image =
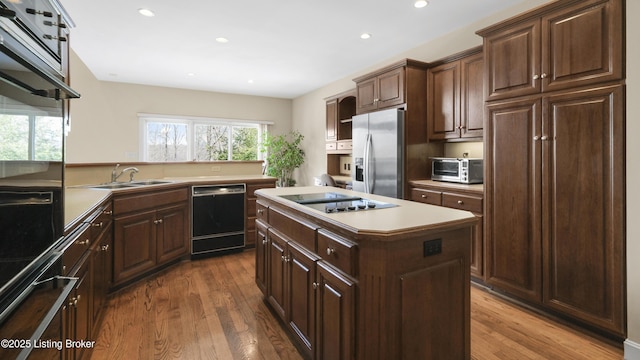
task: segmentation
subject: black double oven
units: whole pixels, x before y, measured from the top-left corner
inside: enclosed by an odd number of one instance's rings
[[[63,190],[65,126],[68,100],[80,96],[65,83],[68,51],[67,36],[70,19],[56,0],[0,0],[0,321],[0,359],[25,358],[63,358],[62,344],[64,331],[61,310],[77,279],[61,277],[61,256],[66,246],[64,236],[64,194]]]

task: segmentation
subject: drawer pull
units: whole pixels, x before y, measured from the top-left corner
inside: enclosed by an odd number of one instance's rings
[[[264,212],[264,210],[262,209],[258,209],[257,212],[258,214],[262,215]]]
[[[426,194],[422,194],[421,197],[421,198],[426,199],[428,196]]]
[[[107,251],[109,248],[109,244],[105,244],[107,245],[104,245],[101,247],[102,251]]]
[[[159,220],[154,220],[154,224],[159,224],[163,223],[163,220],[161,219],[157,219]]]
[[[267,244],[267,240],[266,236],[262,236],[262,244],[265,245]]]
[[[460,205],[464,204],[465,203],[461,200],[459,200],[456,202]]]
[[[103,211],[103,214],[106,215],[112,215],[113,213],[114,212],[110,210],[107,210]]]
[[[80,245],[87,245],[87,247],[90,243],[90,241],[91,240],[87,239],[83,241],[77,240],[75,243],[75,244]]]
[[[103,222],[98,222],[100,223],[92,223],[91,226],[94,227],[101,227],[99,228],[103,227]]]
[[[331,255],[335,254],[335,249],[331,248],[328,247],[326,251],[327,255],[331,256]]]

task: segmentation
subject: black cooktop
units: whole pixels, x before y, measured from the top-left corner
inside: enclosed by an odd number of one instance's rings
[[[359,200],[363,198],[356,196],[352,196],[344,194],[332,192],[328,192],[326,193],[297,194],[293,195],[281,195],[280,197],[293,201],[300,204],[315,204],[333,202],[340,201]]]
[[[378,201],[361,198],[362,197],[338,193],[329,192],[327,193],[315,193],[307,194],[285,195],[281,195],[281,197],[320,211],[328,213],[362,211],[395,207],[398,205]]]

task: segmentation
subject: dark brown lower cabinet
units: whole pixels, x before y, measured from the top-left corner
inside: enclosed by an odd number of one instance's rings
[[[286,283],[285,261],[287,240],[276,231],[269,229],[269,236],[267,262],[268,260],[267,273],[268,284],[266,296],[269,303],[284,322],[285,318]]]
[[[354,352],[353,330],[355,319],[354,301],[355,281],[324,262],[316,255],[273,228],[269,228],[266,249],[268,267],[266,271],[268,282],[266,295],[268,302],[287,325],[298,341],[299,348],[307,358],[328,359],[352,359]],[[266,227],[263,222],[257,221],[258,234]],[[257,253],[257,265],[261,262],[262,254]]]
[[[291,330],[298,338],[308,356],[311,357],[316,346],[315,325],[316,314],[315,309],[316,298],[315,293],[316,285],[316,264],[318,257],[294,242],[289,242],[285,262],[287,277],[287,322]]]
[[[73,292],[72,292],[68,301],[67,318],[70,339],[77,340],[92,340],[92,321],[93,317],[91,313],[92,309],[92,274],[90,254],[86,253],[84,258],[80,260],[76,269],[72,270],[69,276],[76,277],[79,279]],[[80,347],[78,348],[66,349],[67,353],[74,359],[80,359],[87,349]]]
[[[157,243],[156,242],[155,210],[115,218],[114,223],[114,285],[123,282],[154,268],[156,264],[155,260]]]
[[[263,218],[256,221],[256,283],[263,292],[267,302],[288,329],[304,358],[321,360],[384,359],[430,359],[445,358],[470,359],[470,264],[469,260],[473,221],[458,229],[442,229],[411,234],[403,233],[392,239],[366,234],[361,242],[340,227],[320,227],[314,219],[258,195],[258,203],[263,211]],[[425,254],[427,245],[438,248],[433,254]],[[266,292],[263,286],[266,278]]]
[[[184,187],[179,189],[160,191],[151,191],[133,195],[124,195],[115,196],[113,202],[114,213],[113,268],[113,287],[119,287],[147,274],[151,271],[189,254],[189,228],[188,189]]]
[[[315,359],[335,359],[346,360],[355,358],[354,330],[355,326],[355,281],[321,260],[317,265],[317,295],[316,300],[317,344],[315,354]]]
[[[617,337],[624,338],[626,325],[624,283],[625,256],[624,249],[624,93],[621,84],[499,102],[488,103],[485,133],[485,150],[487,217],[486,228],[487,254],[486,281],[490,285]]]
[[[255,237],[255,250],[256,254],[255,273],[255,278],[256,284],[265,295],[267,291],[267,265],[268,245],[267,235],[268,229],[268,224],[257,218],[255,221],[256,228]]]

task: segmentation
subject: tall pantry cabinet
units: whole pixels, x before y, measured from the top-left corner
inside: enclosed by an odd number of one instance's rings
[[[622,0],[566,0],[552,3],[477,32],[484,38],[485,78],[485,115],[486,281],[488,285],[618,338],[626,336],[624,222],[625,217],[624,178],[624,83],[623,42],[624,4]]]

